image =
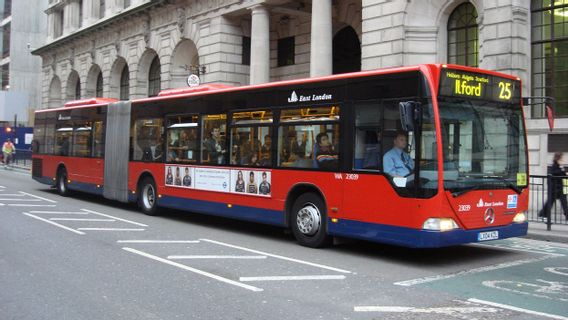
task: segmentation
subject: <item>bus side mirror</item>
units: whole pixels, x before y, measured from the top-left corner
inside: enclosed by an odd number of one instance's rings
[[[421,105],[419,102],[409,101],[404,101],[399,103],[399,109],[402,127],[403,131],[415,131],[415,125],[420,125],[421,118]]]

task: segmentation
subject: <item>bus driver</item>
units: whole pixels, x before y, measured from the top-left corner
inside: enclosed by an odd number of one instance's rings
[[[384,154],[383,159],[383,166],[384,172],[388,174],[394,178],[400,178],[405,177],[409,180],[413,180],[412,179],[411,175],[414,169],[414,161],[410,156],[405,150],[407,146],[407,139],[406,134],[402,132],[398,132],[394,140],[394,144],[393,148]]]

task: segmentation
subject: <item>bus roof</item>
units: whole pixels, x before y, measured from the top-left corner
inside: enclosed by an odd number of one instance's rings
[[[322,81],[326,81],[358,78],[362,77],[403,72],[416,71],[435,70],[438,72],[443,68],[447,68],[472,72],[485,73],[492,75],[517,80],[521,80],[517,77],[494,71],[458,65],[446,64],[424,64],[418,65],[400,67],[384,68],[371,70],[309,78],[279,81],[252,85],[238,86],[232,86],[220,84],[205,84],[200,86],[169,89],[161,91],[158,96],[138,99],[133,99],[132,103],[139,103],[152,102],[175,98],[179,98],[206,95],[225,92],[244,91],[292,85],[308,84]],[[93,107],[106,105],[119,100],[110,98],[89,98],[85,99],[67,102],[64,107],[66,109],[80,107]],[[35,112],[56,111],[64,108],[56,108],[54,109],[42,109]]]

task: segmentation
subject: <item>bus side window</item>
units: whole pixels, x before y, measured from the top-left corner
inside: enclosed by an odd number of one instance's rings
[[[226,139],[227,135],[227,122],[226,124],[227,114],[217,114],[215,115],[204,115],[202,118],[202,132],[201,136],[202,140],[201,142],[202,148],[202,163],[216,165],[226,165],[230,154],[227,151],[227,143]]]
[[[383,114],[382,103],[379,101],[361,101],[355,103],[355,128],[356,126],[355,135],[354,162],[353,165],[354,169],[378,171],[382,169],[382,154],[384,145],[382,121]]]
[[[133,128],[134,134],[134,149],[133,160],[152,162],[161,162],[164,150],[162,139],[162,132],[163,128],[162,124],[163,120],[160,118],[156,118],[152,119],[144,119],[136,120]]]

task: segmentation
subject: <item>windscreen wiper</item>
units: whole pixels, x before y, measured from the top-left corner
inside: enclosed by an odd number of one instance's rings
[[[483,178],[489,178],[498,180],[505,183],[506,187],[510,188],[518,194],[521,194],[522,190],[522,189],[517,186],[513,183],[505,178],[498,176],[486,176]]]
[[[477,190],[480,189],[481,186],[479,184],[477,185],[476,185],[462,189],[458,191],[452,193],[453,198],[454,197],[458,197],[462,195],[471,191]]]

